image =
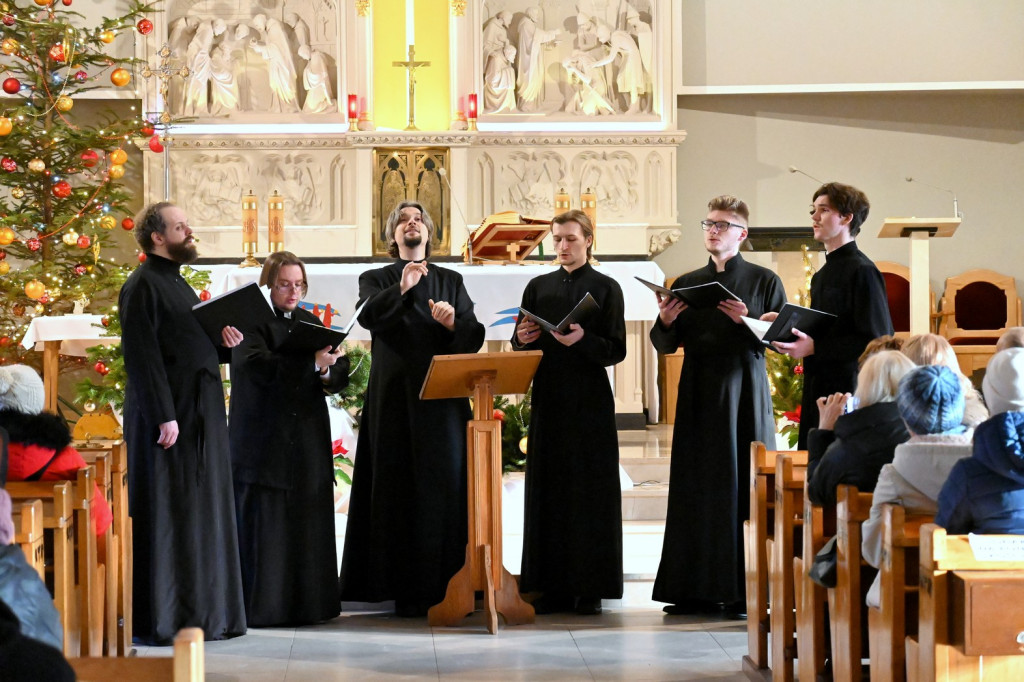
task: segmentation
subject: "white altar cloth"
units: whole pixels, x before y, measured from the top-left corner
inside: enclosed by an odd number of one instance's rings
[[[101,325],[102,315],[80,314],[78,315],[44,316],[33,318],[20,344],[25,348],[43,351],[45,341],[62,341],[59,353],[66,355],[87,356],[86,349],[97,345],[113,345],[120,342],[120,337],[112,336],[102,336],[105,330]]]
[[[451,268],[462,274],[467,291],[474,302],[477,319],[486,326],[486,340],[509,340],[512,334],[514,319],[526,285],[533,277],[553,271],[551,265],[529,265],[517,266],[483,265],[471,266],[459,263],[438,263],[439,267]],[[306,264],[309,289],[302,303],[318,305],[321,313],[328,304],[336,311],[332,324],[341,327],[353,314],[358,295],[358,277],[364,271],[382,267],[384,263],[346,263],[342,264]],[[652,321],[658,316],[656,297],[645,287],[635,280],[634,275],[656,283],[663,283],[665,276],[659,266],[651,261],[609,261],[596,266],[597,270],[614,278],[623,289],[626,321]],[[261,270],[257,268],[241,268],[231,265],[197,266],[211,273],[210,293],[216,295],[258,279]],[[369,333],[356,324],[349,337],[354,340],[369,340]]]

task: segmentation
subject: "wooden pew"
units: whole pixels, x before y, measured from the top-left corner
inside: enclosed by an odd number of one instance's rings
[[[807,468],[795,466],[792,456],[787,454],[779,454],[776,461],[774,521],[774,535],[769,541],[770,622],[772,649],[772,680],[790,682],[794,679],[794,660],[796,656],[795,637],[793,559],[801,546],[803,495]]]
[[[105,586],[105,568],[98,560],[98,547],[92,514],[92,501],[96,486],[95,466],[87,466],[77,471],[77,479],[73,489],[76,523],[76,582],[81,635],[81,656],[101,656],[103,652],[103,638]]]
[[[864,620],[866,585],[862,590],[862,567],[867,565],[861,559],[861,524],[868,519],[873,497],[872,493],[861,493],[854,486],[840,485],[837,489],[837,587],[828,590],[832,651],[833,677],[836,682],[860,682],[862,675],[861,659],[863,652],[861,627]]]
[[[43,506],[42,500],[37,499],[17,502],[13,506],[13,511],[12,515],[15,528],[14,543],[19,545],[25,555],[27,563],[34,568],[43,580],[45,580],[45,547],[44,543]]]
[[[906,677],[905,640],[908,635],[916,635],[918,610],[919,551],[920,526],[933,521],[934,516],[922,514],[907,514],[902,506],[885,503],[882,507],[882,552],[879,570],[880,590],[879,607],[868,607],[871,682],[904,682]]]
[[[1024,612],[1019,607],[1024,597],[1024,560],[982,560],[975,558],[968,536],[950,535],[934,524],[925,524],[920,530],[920,605],[918,638],[907,637],[907,667],[909,680],[944,682],[948,680],[971,682],[978,680],[1015,682],[1024,679],[1024,657],[1023,652]],[[1022,536],[985,536],[1020,545]]]
[[[750,456],[750,517],[743,526],[747,615],[748,653],[742,660],[743,671],[753,679],[769,679],[771,674],[768,664],[769,597],[767,541],[774,533],[774,501],[775,461],[780,452],[767,449],[764,443],[757,441],[751,443]],[[795,466],[807,467],[807,451],[781,451],[792,457]]]
[[[798,676],[801,681],[813,681],[824,678],[827,656],[825,639],[827,591],[808,577],[808,571],[816,555],[836,532],[836,506],[831,504],[824,506],[815,504],[810,500],[805,483],[804,497],[802,555],[794,558],[794,589],[796,605]]]
[[[107,682],[111,680],[118,682],[203,682],[205,674],[205,667],[203,633],[200,628],[185,628],[178,632],[174,641],[173,657],[89,658],[85,657],[69,659],[79,682]]]
[[[75,513],[72,483],[67,481],[29,482],[7,481],[6,489],[15,503],[40,499],[43,504],[43,523],[46,546],[52,546],[52,578],[47,581],[52,590],[55,605],[60,615],[64,636],[63,654],[67,657],[78,655],[80,640],[77,609],[74,597],[75,591],[75,564],[74,559]]]

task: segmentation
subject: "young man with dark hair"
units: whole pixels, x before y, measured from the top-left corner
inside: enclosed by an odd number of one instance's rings
[[[653,594],[655,600],[670,603],[663,609],[671,615],[717,610],[721,603],[733,616],[744,612],[744,586],[742,524],[748,517],[748,479],[750,441],[774,442],[775,427],[763,347],[742,322],[740,316],[756,317],[780,309],[786,300],[783,286],[776,273],[745,261],[738,251],[747,234],[748,205],[727,194],[711,199],[702,227],[709,258],[706,266],[675,279],[675,288],[718,282],[742,299],[722,301],[717,308],[695,309],[669,297],[659,299],[660,314],[649,335],[656,350],[670,354],[681,346],[686,351],[679,383],[672,447],[669,497],[663,551]]]
[[[855,239],[868,214],[870,206],[866,195],[855,187],[835,182],[822,185],[813,195],[811,214],[815,240],[824,244],[827,263],[812,277],[810,307],[836,315],[838,319],[817,340],[795,329],[797,339],[791,343],[776,342],[775,347],[780,351],[804,360],[804,382],[798,448],[806,449],[809,430],[818,425],[819,401],[835,393],[852,393],[855,388],[859,357],[869,342],[878,337],[893,333],[884,280],[874,263],[858,248]]]

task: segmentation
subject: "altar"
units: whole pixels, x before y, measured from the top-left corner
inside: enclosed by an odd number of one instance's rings
[[[648,289],[635,280],[636,276],[652,282],[664,282],[665,276],[659,266],[651,261],[607,261],[595,267],[619,282],[623,292],[627,333],[627,358],[608,370],[614,389],[619,426],[642,427],[645,413],[657,421],[659,400],[657,388],[657,355],[648,339],[649,330],[658,313],[656,298]],[[508,350],[518,308],[527,282],[539,275],[551,272],[552,265],[532,265],[516,266],[482,265],[471,266],[460,263],[440,263],[440,267],[452,268],[462,275],[468,292],[474,302],[477,319],[485,326],[487,351]],[[308,291],[302,302],[303,307],[316,308],[320,316],[330,306],[333,326],[343,326],[352,316],[358,296],[358,279],[361,272],[383,266],[378,262],[306,265]],[[241,268],[230,265],[197,266],[211,273],[210,292],[215,295],[259,279],[259,268]],[[355,341],[369,341],[369,333],[356,324],[348,339]]]

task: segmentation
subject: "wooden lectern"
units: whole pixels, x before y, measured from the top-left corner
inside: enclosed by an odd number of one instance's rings
[[[929,239],[933,237],[944,238],[952,237],[961,222],[959,216],[948,218],[886,218],[878,235],[881,238],[908,238],[910,242],[910,327],[909,331],[911,335],[931,333],[930,305],[929,260]]]
[[[551,221],[525,217],[513,212],[506,212],[493,215],[484,220],[478,228],[474,230],[470,239],[471,251],[468,247],[464,253],[465,261],[470,264],[490,263],[495,264],[523,264],[525,259],[534,251],[551,229]]]
[[[449,581],[444,600],[428,610],[428,623],[432,626],[457,624],[475,610],[475,592],[482,590],[488,633],[497,634],[497,614],[502,614],[509,625],[533,623],[534,609],[520,598],[517,583],[502,564],[501,474],[501,422],[493,418],[493,395],[498,394],[520,394],[526,392],[542,356],[542,351],[514,352],[434,356],[420,393],[420,399],[473,397],[474,417],[467,425],[468,535],[465,564]]]

